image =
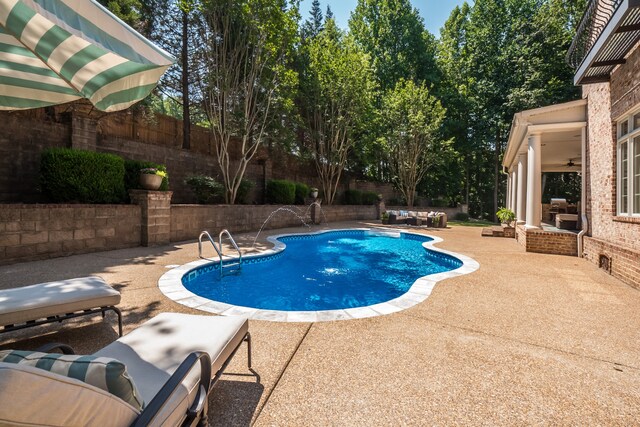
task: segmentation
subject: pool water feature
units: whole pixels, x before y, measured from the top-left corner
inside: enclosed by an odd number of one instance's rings
[[[469,258],[435,249],[430,245],[442,239],[411,233],[360,229],[277,236],[268,239],[275,245],[274,249],[260,255],[243,257],[242,271],[239,275],[220,277],[218,271],[219,263],[205,263],[197,261],[166,273],[160,281],[160,288],[168,296],[186,305],[206,311],[227,314],[244,314],[257,319],[288,321],[331,320],[373,316],[398,311],[423,301],[431,292],[437,280],[475,270],[478,264]]]

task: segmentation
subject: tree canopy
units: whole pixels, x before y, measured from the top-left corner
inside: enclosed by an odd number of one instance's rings
[[[196,120],[212,129],[218,141],[238,141],[243,166],[229,174],[229,201],[242,176],[258,145],[278,145],[296,155],[315,159],[329,202],[335,197],[336,181],[346,172],[356,177],[396,183],[400,191],[396,153],[401,145],[409,152],[410,142],[397,137],[410,123],[398,113],[391,119],[394,109],[415,118],[422,114],[429,118],[429,140],[444,152],[416,182],[415,192],[422,198],[441,199],[450,204],[468,203],[472,216],[490,218],[504,199],[504,178],[500,166],[513,114],[519,111],[576,99],[580,93],[572,83],[572,72],[564,58],[587,0],[477,0],[454,8],[437,38],[426,30],[422,19],[409,0],[359,0],[346,29],[337,28],[330,8],[314,0],[309,15],[300,19],[296,0],[99,0],[127,22],[151,35],[156,41],[180,58],[180,63],[163,78],[161,99],[153,106],[182,114],[185,100],[196,113],[207,111]],[[231,167],[224,150],[219,152],[223,171]],[[400,99],[424,105],[420,112]],[[339,165],[334,171],[320,170],[330,164]],[[405,189],[404,198],[410,201],[409,190]]]

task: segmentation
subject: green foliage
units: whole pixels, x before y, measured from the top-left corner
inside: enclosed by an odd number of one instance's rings
[[[396,185],[407,201],[408,207],[413,207],[416,190],[421,181],[429,169],[443,163],[445,157],[451,149],[451,141],[441,141],[438,134],[445,116],[445,110],[438,99],[430,94],[428,88],[424,85],[417,85],[410,81],[400,80],[392,91],[389,91],[383,100],[382,112],[383,122],[386,128],[386,138],[387,150],[390,155],[390,163]]]
[[[115,155],[63,148],[52,148],[44,151],[41,156],[40,177],[40,185],[45,196],[53,202],[106,203],[120,203],[124,201],[125,195],[124,180],[125,172],[123,159]]]
[[[507,208],[503,207],[502,207],[497,211],[496,215],[500,222],[504,224],[510,225],[514,220],[515,222],[515,213],[511,210]]]
[[[195,175],[187,177],[183,182],[190,187],[196,197],[197,203],[202,204],[209,204],[218,203],[223,200],[224,190],[224,186],[212,177],[203,175]]]
[[[141,169],[149,168],[153,168],[163,172],[166,174],[167,170],[165,165],[153,163],[148,161],[130,160],[124,160],[124,166],[125,170],[124,183],[126,191],[133,189],[142,189],[139,176]],[[169,187],[169,176],[165,175],[158,191],[168,191]]]
[[[579,98],[579,89],[574,86],[572,80],[573,72],[565,62],[564,57],[575,34],[575,27],[584,9],[585,0],[476,0],[471,7],[467,2],[453,10],[441,33],[437,56],[438,64],[443,73],[443,83],[440,91],[443,103],[447,108],[447,119],[444,126],[445,138],[454,138],[454,147],[461,154],[457,166],[451,168],[445,187],[450,195],[462,192],[464,202],[468,204],[474,217],[493,217],[500,200],[504,200],[505,178],[500,174],[502,155],[507,142],[513,115],[519,111],[571,100]]]
[[[202,85],[199,89],[205,100],[204,105],[216,142],[215,147],[225,189],[225,201],[231,204],[235,202],[239,186],[249,163],[263,144],[285,140],[293,127],[289,125],[288,118],[294,110],[294,98],[298,75],[290,68],[298,33],[298,11],[294,4],[291,8],[288,0],[203,0],[200,11],[199,28],[200,37],[204,39],[198,54],[200,61],[198,68],[207,74],[196,80]],[[241,139],[242,143],[237,145],[240,152],[238,161],[231,159],[230,154],[232,137]]]
[[[248,199],[251,191],[255,184],[253,181],[246,179],[242,179],[236,195],[236,202],[240,204],[247,204],[249,203]]]
[[[306,184],[300,183],[295,183],[295,204],[300,205],[304,204],[304,199],[309,196],[310,190],[310,189]]]
[[[376,204],[379,200],[378,194],[374,192],[368,191],[366,191],[362,193],[362,204],[365,205],[372,205]]]
[[[296,183],[286,180],[270,180],[267,182],[266,195],[267,202],[271,204],[281,204],[290,205],[295,203],[296,195]]]
[[[542,197],[542,203],[550,203],[550,198],[563,198],[572,204],[581,200],[581,177],[576,173],[545,173],[543,179],[544,183],[544,191]]]
[[[436,40],[425,28],[423,21],[418,12],[411,4],[410,0],[359,0],[357,5],[349,21],[349,28],[356,41],[372,59],[372,64],[378,84],[382,92],[393,89],[401,79],[412,80],[419,83],[426,82],[434,83],[438,81],[439,75],[435,61]]]
[[[343,196],[344,204],[347,205],[362,205],[363,203],[363,195],[362,191],[353,189],[353,190],[350,189],[345,191]]]
[[[470,217],[468,213],[459,212],[455,214],[454,219],[457,221],[466,222],[467,220],[468,222]]]
[[[132,27],[138,29],[140,28],[141,22],[141,15],[142,3],[138,0],[99,0],[97,1],[111,11],[112,13]]]
[[[355,145],[355,135],[359,127],[371,115],[375,86],[368,57],[359,47],[352,38],[342,33],[336,26],[334,20],[328,20],[325,24],[324,29],[304,47],[308,64],[301,76],[300,87],[300,111],[308,134],[304,142],[307,151],[314,160],[320,179],[326,203],[330,205],[334,200],[339,180],[346,165],[349,153]]]

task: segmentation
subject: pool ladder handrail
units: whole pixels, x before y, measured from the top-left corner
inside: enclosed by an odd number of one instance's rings
[[[242,254],[237,244],[227,229],[223,229],[218,236],[219,240],[218,245],[213,239],[208,231],[202,231],[199,236],[198,243],[198,248],[199,258],[211,261],[216,261],[215,259],[204,257],[202,254],[202,245],[203,237],[207,238],[216,252],[219,258],[219,268],[221,278],[224,274],[224,267],[238,267],[227,274],[230,274],[240,272],[242,263]],[[229,241],[238,253],[237,262],[224,264],[224,257],[222,243],[222,239],[224,235],[228,236]]]

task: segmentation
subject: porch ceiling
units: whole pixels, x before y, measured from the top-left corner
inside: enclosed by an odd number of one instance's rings
[[[581,171],[582,131],[586,124],[586,100],[580,100],[517,113],[514,117],[509,140],[503,161],[503,166],[510,170],[516,164],[518,155],[527,153],[529,136],[535,134],[541,134],[541,150],[542,172],[576,172]],[[568,167],[570,161],[574,164]]]

